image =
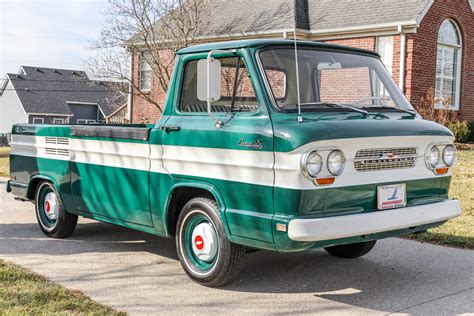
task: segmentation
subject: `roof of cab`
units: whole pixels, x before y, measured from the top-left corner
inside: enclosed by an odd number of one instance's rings
[[[192,53],[205,52],[212,50],[219,50],[234,49],[254,47],[277,46],[294,45],[293,40],[283,39],[279,40],[269,39],[253,39],[249,40],[244,40],[228,41],[209,43],[196,45],[180,49],[177,53],[179,55]],[[380,57],[379,54],[373,51],[346,46],[310,41],[303,41],[297,40],[297,45],[302,46],[345,51],[359,53],[368,54]]]

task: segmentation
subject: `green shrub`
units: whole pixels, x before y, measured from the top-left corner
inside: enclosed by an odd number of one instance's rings
[[[470,142],[474,142],[474,121],[473,121],[469,123],[470,134],[469,139]]]
[[[453,133],[455,137],[456,142],[464,143],[468,142],[471,135],[470,127],[467,121],[459,121],[455,120],[457,121],[452,121],[447,124],[447,126]]]

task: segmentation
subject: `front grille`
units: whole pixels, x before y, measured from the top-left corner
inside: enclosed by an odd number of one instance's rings
[[[357,152],[354,161],[354,166],[357,171],[373,171],[378,170],[401,169],[414,167],[416,163],[417,153],[417,148],[408,147],[406,148],[394,148],[372,149],[362,149]]]

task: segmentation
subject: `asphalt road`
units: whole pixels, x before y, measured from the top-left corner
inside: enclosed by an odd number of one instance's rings
[[[392,313],[437,315],[474,314],[474,251],[457,249],[426,244],[396,238],[379,241],[373,251],[363,258],[352,260],[334,258],[319,250],[288,254],[281,254],[264,251],[247,254],[245,266],[239,279],[226,287],[215,289],[200,286],[192,282],[184,273],[178,261],[173,240],[164,239],[123,228],[82,219],[73,235],[66,240],[55,240],[45,237],[37,226],[32,203],[16,202],[11,196],[5,193],[4,182],[0,181],[0,258],[14,262],[43,275],[72,289],[79,290],[101,303],[131,314],[278,314],[301,313],[343,314],[387,314]]]

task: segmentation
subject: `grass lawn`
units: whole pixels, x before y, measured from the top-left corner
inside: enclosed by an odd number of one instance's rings
[[[77,291],[68,290],[53,282],[48,280],[43,277],[25,270],[17,266],[0,260],[0,315],[25,315],[36,314],[47,315],[56,314],[67,315],[72,314],[117,315],[126,315],[123,313],[119,313],[107,307],[105,307],[95,302],[88,297]]]
[[[453,176],[450,191],[450,197],[460,200],[462,208],[462,212],[461,216],[450,221],[439,227],[430,230],[426,233],[415,235],[409,235],[407,238],[433,243],[464,248],[474,249],[474,146],[463,150],[459,150],[457,163],[453,170]]]
[[[0,147],[0,177],[8,177],[9,175],[9,159],[10,147]]]

